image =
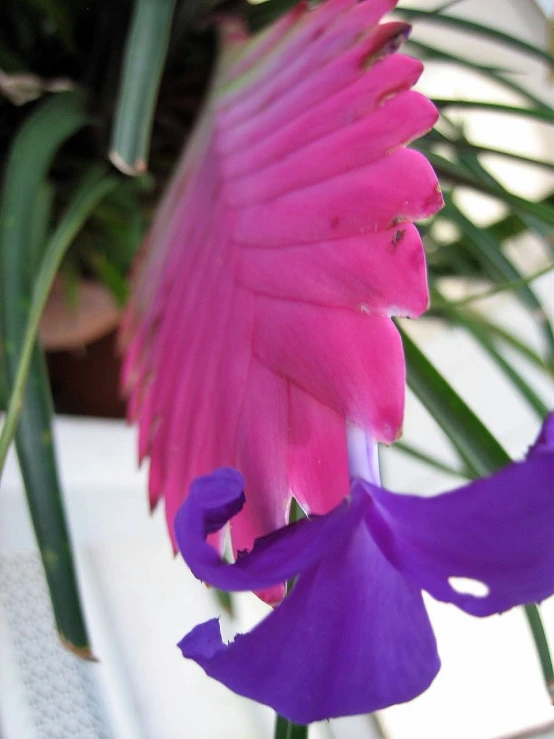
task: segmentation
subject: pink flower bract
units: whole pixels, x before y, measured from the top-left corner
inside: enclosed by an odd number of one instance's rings
[[[174,517],[194,478],[221,466],[235,466],[245,475],[247,504],[230,525],[234,550],[250,549],[255,538],[286,525],[291,494],[311,513],[328,513],[349,491],[345,424],[360,426],[381,442],[394,442],[402,429],[405,371],[401,342],[390,315],[418,316],[428,305],[424,250],[412,220],[432,214],[443,204],[436,178],[426,158],[404,146],[430,129],[438,116],[432,103],[411,89],[422,71],[421,62],[395,52],[410,28],[401,22],[378,23],[395,0],[330,0],[311,10],[302,3],[260,34],[250,37],[236,20],[221,23],[221,52],[207,101],[153,225],[136,270],[133,294],[121,335],[126,349],[123,383],[129,398],[129,416],[140,424],[139,457],[150,456],[150,499],[153,506],[163,496],[172,537]]]

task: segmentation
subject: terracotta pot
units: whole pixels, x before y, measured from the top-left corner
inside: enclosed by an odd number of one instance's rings
[[[119,395],[119,383],[120,363],[116,353],[116,338],[121,310],[112,296],[105,287],[91,280],[80,280],[74,304],[68,300],[67,288],[63,278],[57,277],[41,321],[40,337],[46,351],[56,411],[87,416],[123,417],[125,407]]]

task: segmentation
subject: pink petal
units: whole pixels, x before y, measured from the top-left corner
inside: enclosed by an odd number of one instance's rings
[[[289,394],[289,457],[290,483],[293,494],[308,513],[323,514],[335,507],[348,493],[348,466],[345,425],[343,417],[295,385],[291,384]]]
[[[229,202],[251,201],[254,192],[256,200],[269,200],[290,192],[370,164],[396,148],[409,142],[434,125],[438,116],[437,110],[428,99],[413,91],[406,91],[388,100],[370,116],[363,117],[359,120],[343,126],[332,133],[313,142],[294,152],[294,156],[290,153],[269,166],[228,182]]]
[[[425,217],[436,211],[443,202],[433,170],[424,156],[417,151],[401,149],[369,165],[301,189],[294,190],[274,200],[259,202],[257,193],[253,192],[247,201],[242,193],[234,193],[229,187],[226,192],[233,206],[237,208],[234,235],[237,243],[274,247],[314,242],[356,234],[373,233],[389,228],[397,223]],[[263,231],[259,226],[264,223]]]
[[[373,435],[382,441],[391,442],[397,438],[402,422],[404,399],[405,371],[401,341],[398,332],[387,317],[258,297],[253,347],[254,355],[275,372],[282,373],[318,400],[360,427],[372,429]]]
[[[400,64],[387,63],[388,59],[380,60],[368,70],[365,63],[367,58],[379,48],[379,44],[389,42],[391,33],[395,38],[398,33],[398,25],[389,24],[385,38],[379,28],[322,69],[317,70],[307,79],[297,80],[274,104],[262,107],[256,115],[247,116],[237,125],[236,120],[231,127],[220,125],[218,145],[222,153],[230,154],[264,139],[267,132],[278,131],[280,127],[290,125],[305,113],[326,103],[330,104],[330,98],[335,95],[346,96],[355,83],[366,77],[366,84],[360,83],[361,91],[366,90],[366,97],[376,102],[397,90],[406,89],[416,82],[411,77],[400,79],[398,67],[402,67],[413,75],[416,69],[421,73],[421,63],[411,60],[411,65],[403,56]],[[389,66],[393,71],[390,77]],[[302,130],[305,124],[302,120]]]
[[[236,277],[245,286],[267,296],[322,305],[348,308],[352,310],[415,317],[426,310],[428,303],[425,257],[420,237],[413,224],[401,224],[391,229],[371,235],[361,235],[280,250],[251,248],[241,250]]]

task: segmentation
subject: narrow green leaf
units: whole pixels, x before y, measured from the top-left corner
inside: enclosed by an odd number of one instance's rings
[[[234,612],[233,601],[231,593],[215,588],[213,589],[216,599],[219,604],[228,615],[232,617],[235,615]]]
[[[540,420],[546,417],[549,409],[546,405],[519,373],[504,357],[498,350],[495,343],[486,327],[477,321],[466,318],[465,314],[447,301],[436,288],[433,292],[433,302],[439,304],[449,319],[467,330],[493,360],[514,386],[537,414]]]
[[[289,721],[276,713],[275,729],[274,732],[274,739],[288,739]]]
[[[34,259],[39,251],[32,238],[37,236],[32,227],[34,211],[53,158],[60,145],[87,122],[83,96],[74,91],[49,98],[39,106],[21,128],[12,145],[4,175],[2,204],[0,210],[0,316],[2,332],[3,365],[8,391],[12,388],[16,380],[30,308],[30,299],[34,276]],[[55,461],[51,423],[51,400],[44,357],[36,345],[30,360],[30,371],[16,441],[17,450],[32,518],[51,595],[56,622],[63,642],[82,657],[92,658],[81,608]]]
[[[554,364],[554,333],[549,320],[539,301],[530,287],[525,284],[522,276],[512,263],[505,255],[500,244],[489,234],[480,229],[461,212],[450,198],[447,198],[443,214],[459,227],[464,236],[464,245],[482,265],[488,275],[496,282],[519,282],[521,287],[514,289],[514,293],[530,311],[532,318],[536,320],[542,332],[550,354],[549,364]]]
[[[479,179],[487,184],[515,210],[520,212],[522,217],[528,228],[536,231],[546,237],[551,237],[554,224],[554,208],[541,205],[522,198],[515,198],[484,166],[475,152],[459,150],[457,154],[458,163],[464,170],[473,174]]]
[[[481,229],[488,233],[498,241],[503,241],[507,239],[516,237],[528,230],[528,226],[519,214],[512,212],[497,221],[486,227]],[[551,211],[554,209],[554,198],[549,196],[538,202],[536,204]],[[459,249],[462,245],[462,241],[459,239],[448,244],[448,249],[455,251]],[[470,296],[467,301],[474,300]]]
[[[125,305],[129,291],[128,281],[126,275],[121,272],[116,265],[109,261],[104,254],[87,251],[86,256],[87,261],[97,278],[104,286],[108,288],[117,302],[122,307]]]
[[[479,313],[477,317],[471,312],[465,310],[465,317],[466,321],[473,321],[477,322],[485,328],[493,336],[505,343],[520,354],[524,358],[540,370],[548,372],[548,368],[541,356],[534,351],[525,343],[513,334],[500,326],[492,322]],[[550,370],[551,375],[554,370]]]
[[[309,727],[308,725],[301,725],[290,722],[289,727],[288,739],[307,739],[308,735]]]
[[[544,108],[537,108],[521,107],[485,101],[457,99],[433,98],[434,104],[441,110],[448,108],[456,108],[473,109],[514,115],[534,119],[538,121],[549,123],[554,122],[554,113]]]
[[[59,636],[64,646],[85,659],[93,659],[79,596],[71,545],[66,522],[64,507],[53,447],[52,404],[50,389],[47,383],[48,372],[43,354],[36,345],[31,357],[27,387],[24,396],[24,407],[19,423],[16,436],[16,446],[32,521],[44,568]]]
[[[49,228],[55,191],[54,187],[49,182],[43,182],[37,194],[29,235],[30,241],[29,247],[30,253],[29,257],[33,270],[38,269],[46,241]]]
[[[554,211],[550,205],[550,198],[537,202],[530,201],[515,195],[488,180],[480,179],[462,165],[460,161],[453,162],[432,151],[428,151],[426,155],[433,166],[443,184],[449,183],[467,187],[488,195],[508,205],[516,216],[520,217],[525,223],[529,218],[533,220],[533,227],[540,233],[546,235],[551,234],[554,223]],[[529,223],[524,229],[529,228]],[[441,217],[445,216],[442,211]]]
[[[467,479],[472,476],[465,470],[454,467],[445,463],[433,456],[428,454],[408,443],[403,441],[399,441],[394,444],[394,449],[402,452],[408,456],[412,457],[440,471],[451,475]]]
[[[130,175],[140,175],[146,171],[156,103],[169,43],[175,0],[135,0],[133,16],[126,44],[125,57],[117,104],[110,151],[110,158],[113,164],[124,173]]]
[[[407,364],[409,386],[440,426],[468,465],[474,477],[488,476],[511,462],[510,457],[496,439],[404,331],[400,328]],[[524,607],[526,615],[533,637],[540,662],[546,687],[549,692],[554,684],[554,669],[538,606],[531,604]]]
[[[554,57],[541,49],[521,39],[486,25],[460,17],[437,13],[436,11],[428,11],[411,8],[397,8],[396,13],[407,20],[418,20],[445,26],[456,30],[467,31],[473,35],[482,36],[488,41],[497,41],[508,46],[512,49],[517,50],[537,58],[550,66],[554,66]]]
[[[20,354],[11,391],[6,417],[0,438],[0,474],[3,467],[9,446],[15,434],[18,419],[23,407],[23,398],[33,352],[39,329],[40,319],[56,274],[66,251],[75,236],[98,203],[117,183],[117,179],[104,176],[104,167],[91,172],[76,193],[67,211],[60,221],[46,248],[44,257],[32,291],[28,320],[21,345]]]
[[[279,715],[276,715],[276,721],[274,735],[274,739],[306,739],[308,736],[309,725],[299,725],[291,722]]]
[[[524,607],[525,613],[532,637],[535,643],[548,693],[552,704],[554,704],[554,669],[550,653],[549,645],[539,609],[535,604],[529,604]]]
[[[16,285],[10,279],[5,282],[12,298],[16,298],[21,292],[19,283],[21,279],[19,262],[21,255],[14,248],[10,249],[3,245],[16,244],[28,254],[33,242],[32,232],[33,218],[28,215],[33,214],[39,192],[44,182],[55,152],[63,142],[86,123],[86,115],[82,93],[72,91],[55,95],[46,99],[23,126],[13,142],[5,171],[2,204],[0,212],[0,241],[3,251],[2,258],[7,268],[17,273]],[[33,264],[27,264],[24,273],[27,280]],[[5,303],[8,296],[4,295]]]
[[[534,166],[552,172],[554,168],[554,163],[546,160],[529,157],[495,148],[474,145],[463,137],[461,137],[451,140],[434,129],[431,136],[425,137],[417,142],[417,148],[423,152],[432,151],[435,146],[440,145],[442,149],[445,147],[451,150],[453,158],[458,154],[468,152],[476,155],[481,154],[508,159],[527,165]]]
[[[464,307],[464,317],[467,322],[481,325],[493,336],[513,349],[533,365],[542,371],[552,374],[554,369],[549,369],[542,357],[514,334],[506,329],[491,321],[480,312],[465,308],[473,302],[485,299],[500,292],[504,286],[500,287],[456,301],[448,300],[448,307],[453,306],[458,308]],[[429,316],[436,316],[440,318],[447,318],[445,308],[434,304],[425,315]]]
[[[431,363],[427,359],[404,331],[400,329],[402,337],[408,370],[408,384],[447,435],[474,476],[484,476],[509,463],[510,459],[506,452]]]
[[[532,104],[538,108],[552,111],[552,108],[544,101],[534,95],[526,88],[509,78],[504,76],[503,71],[495,67],[478,63],[475,59],[463,57],[445,50],[421,42],[410,38],[408,42],[409,47],[413,48],[419,58],[424,61],[428,60],[432,60],[456,64],[456,65],[470,70],[478,74],[499,84],[503,87],[517,93]]]

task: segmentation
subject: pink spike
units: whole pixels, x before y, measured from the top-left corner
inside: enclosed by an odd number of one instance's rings
[[[223,21],[221,53],[208,99],[135,266],[133,296],[122,325],[121,341],[127,352],[121,381],[129,398],[129,416],[140,425],[139,453],[150,456],[149,496],[152,508],[163,496],[168,527],[174,541],[173,521],[194,477],[220,466],[237,466],[245,476],[248,502],[230,531],[234,553],[252,546],[253,540],[287,523],[292,494],[311,512],[327,513],[348,490],[346,424],[351,421],[376,438],[389,443],[401,433],[405,372],[401,343],[390,315],[420,315],[428,301],[423,248],[412,219],[433,214],[443,204],[435,176],[423,155],[401,147],[433,126],[437,111],[424,97],[409,90],[421,73],[421,63],[394,52],[409,28],[400,22],[375,25],[395,0],[328,0],[313,10],[298,6],[262,34],[249,38],[238,21]],[[273,604],[283,596],[282,586],[262,595]],[[214,542],[222,547],[224,531]]]

